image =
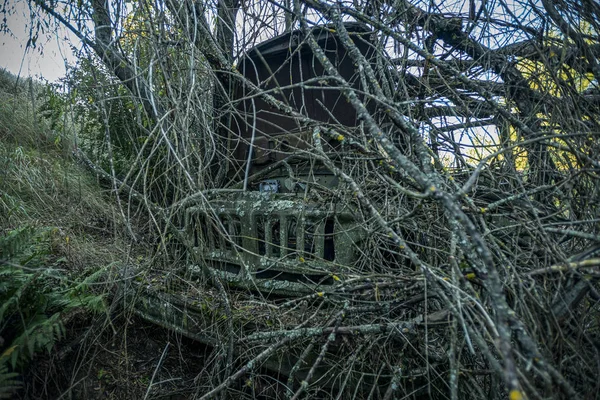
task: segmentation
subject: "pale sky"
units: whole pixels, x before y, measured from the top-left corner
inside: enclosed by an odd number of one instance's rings
[[[4,68],[16,75],[20,73],[22,77],[35,76],[44,78],[50,82],[54,82],[65,75],[65,59],[75,61],[70,49],[65,40],[65,36],[70,37],[65,31],[53,33],[38,39],[36,48],[25,49],[29,36],[29,30],[30,24],[28,7],[25,0],[8,0],[14,7],[14,11],[7,19],[7,24],[13,35],[12,36],[0,32],[0,67]]]

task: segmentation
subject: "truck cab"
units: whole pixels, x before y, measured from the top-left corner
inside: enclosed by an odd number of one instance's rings
[[[233,99],[235,110],[231,118],[227,141],[232,158],[227,175],[230,183],[228,189],[208,194],[205,201],[187,208],[185,215],[186,236],[193,238],[191,260],[208,268],[234,287],[286,295],[327,291],[339,284],[339,277],[352,273],[352,265],[358,259],[357,246],[367,233],[357,224],[356,211],[351,205],[339,201],[334,193],[339,184],[338,178],[313,155],[315,140],[334,163],[342,165],[345,161],[343,135],[320,135],[320,131],[336,132],[336,128],[360,130],[360,122],[356,112],[327,74],[307,43],[301,31],[293,31],[264,42],[246,52],[237,65],[237,69],[251,85],[239,84],[235,89]],[[312,32],[319,46],[349,85],[360,91],[363,84],[359,72],[332,27],[314,27]],[[359,23],[347,23],[346,27],[351,39],[368,59],[375,53],[371,41],[371,32]],[[294,110],[291,114],[271,106],[253,87],[272,96]]]

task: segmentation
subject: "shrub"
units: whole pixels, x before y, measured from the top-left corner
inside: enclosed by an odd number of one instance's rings
[[[27,226],[9,232],[0,238],[0,398],[8,395],[18,389],[17,372],[25,366],[37,353],[45,351],[50,352],[56,342],[65,336],[65,319],[69,312],[81,308],[95,312],[104,311],[104,296],[91,293],[89,283],[103,274],[106,270],[100,270],[77,283],[60,268],[62,260],[52,256],[52,236],[56,231],[50,228],[38,229]]]

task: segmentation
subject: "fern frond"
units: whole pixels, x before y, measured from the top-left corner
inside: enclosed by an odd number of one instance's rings
[[[28,226],[11,231],[5,236],[0,239],[0,260],[10,260],[16,255],[22,252],[25,248],[29,246],[35,233],[34,227],[29,226]]]
[[[23,365],[38,353],[44,351],[51,352],[55,343],[66,335],[66,330],[64,325],[65,315],[72,310],[83,309],[98,313],[106,310],[104,294],[97,295],[90,291],[90,286],[106,274],[108,266],[95,272],[81,280],[65,276],[63,271],[48,267],[49,242],[47,234],[52,232],[51,228],[36,230],[26,227],[9,232],[0,238],[0,323],[0,334],[10,338],[11,351],[2,356],[5,363],[10,362],[12,369]],[[5,374],[13,373],[6,369]]]
[[[14,351],[14,347],[6,350],[0,357],[0,399],[10,399],[23,384],[18,380],[19,374],[10,371],[8,365],[8,359],[12,351]]]

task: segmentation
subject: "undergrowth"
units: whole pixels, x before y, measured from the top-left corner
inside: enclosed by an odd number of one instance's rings
[[[0,360],[0,398],[10,396],[20,386],[16,371],[22,370],[36,354],[44,351],[51,352],[56,342],[65,336],[65,324],[74,311],[82,310],[98,313],[105,311],[105,293],[95,294],[90,289],[90,284],[105,274],[106,269],[100,269],[86,277],[75,277],[73,273],[62,268],[66,260],[54,257],[52,250],[52,236],[56,233],[55,229],[36,229],[26,226],[9,232],[0,239],[0,346],[2,353]]]
[[[22,381],[30,362],[39,355],[52,352],[60,341],[66,339],[67,325],[77,315],[93,316],[107,312],[106,299],[114,266],[124,264],[131,250],[124,243],[123,215],[116,210],[110,198],[92,175],[71,157],[65,130],[58,130],[47,108],[57,106],[45,85],[28,79],[19,79],[0,69],[0,398],[8,398],[15,395],[27,382]]]

